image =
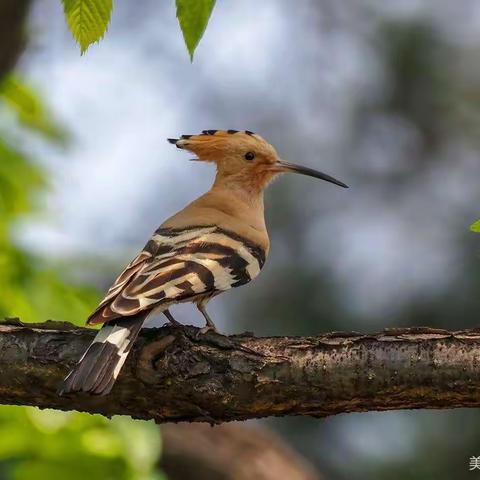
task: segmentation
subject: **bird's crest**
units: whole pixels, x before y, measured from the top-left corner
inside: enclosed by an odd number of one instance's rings
[[[273,162],[276,157],[275,149],[265,140],[259,135],[251,131],[247,130],[240,131],[236,130],[203,130],[201,134],[193,135],[183,135],[179,138],[171,138],[167,140],[178,148],[192,152],[198,157],[194,160],[208,161],[212,161],[218,164],[227,162],[231,165],[237,161],[239,170],[245,168],[245,155],[247,154],[268,159],[269,162]]]
[[[182,135],[179,139],[171,138],[167,140],[178,147],[176,148],[188,150],[196,154],[200,160],[215,160],[216,154],[224,156],[250,148],[257,147],[263,144],[267,145],[267,142],[260,136],[248,130],[241,131],[235,130],[203,130],[201,134],[191,135]]]
[[[248,130],[241,131],[237,130],[217,130],[211,129],[209,130],[203,130],[201,134],[190,135],[182,135],[179,139],[169,138],[168,141],[181,149],[188,148],[189,145],[200,144],[214,144],[220,142],[224,143],[227,142],[235,142],[246,136],[260,139],[262,138],[253,132]]]

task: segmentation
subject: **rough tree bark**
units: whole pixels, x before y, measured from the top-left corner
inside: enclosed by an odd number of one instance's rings
[[[376,334],[340,333],[336,332],[316,337],[274,337],[256,338],[245,334],[227,337],[211,333],[200,337],[195,327],[148,329],[140,336],[112,393],[105,397],[72,396],[61,398],[56,395],[57,385],[78,359],[94,336],[94,330],[74,327],[67,323],[22,324],[16,320],[0,323],[0,403],[85,411],[109,416],[119,414],[161,422],[176,421],[206,421],[211,423],[269,416],[302,415],[321,417],[344,412],[414,408],[480,407],[480,330],[453,332],[423,328],[389,330]]]

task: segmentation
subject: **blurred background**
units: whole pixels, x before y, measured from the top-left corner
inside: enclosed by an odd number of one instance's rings
[[[352,187],[347,191],[303,177],[281,177],[266,193],[266,210],[272,245],[269,260],[257,281],[211,302],[211,313],[224,332],[254,331],[256,335],[313,335],[332,330],[375,331],[386,327],[429,326],[456,329],[478,326],[480,275],[479,238],[467,226],[479,217],[480,49],[480,3],[474,0],[396,0],[219,1],[191,65],[176,19],[174,1],[117,2],[106,38],[81,56],[66,26],[59,1],[5,2],[0,11],[4,63],[0,63],[0,316],[19,316],[23,321],[66,320],[81,324],[118,272],[136,253],[159,223],[209,187],[214,173],[211,166],[188,163],[188,155],[171,147],[165,138],[212,128],[254,130],[273,143],[285,159],[329,172]],[[286,418],[249,422],[248,428],[275,430],[286,445],[326,479],[445,479],[480,478],[480,472],[469,471],[469,457],[480,455],[480,415],[476,410],[351,413],[326,419]],[[166,447],[156,426],[152,423],[2,406],[0,410],[0,480],[74,478],[169,479],[162,456]],[[198,314],[186,305],[173,311],[184,323],[202,324]],[[21,32],[26,34],[25,50],[17,61]]]

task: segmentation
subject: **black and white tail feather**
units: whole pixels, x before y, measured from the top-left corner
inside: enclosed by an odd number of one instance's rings
[[[103,326],[75,367],[64,380],[59,390],[59,395],[80,392],[84,392],[96,395],[106,395],[110,392],[125,361],[142,327],[146,315],[138,315],[133,317],[113,321]]]

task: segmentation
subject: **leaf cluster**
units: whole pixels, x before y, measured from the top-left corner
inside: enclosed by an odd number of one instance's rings
[[[71,32],[80,47],[81,55],[86,52],[89,46],[100,41],[104,36],[108,28],[111,18],[113,5],[111,0],[62,0],[66,21]],[[176,0],[176,13],[188,52],[192,61],[196,48],[206,29],[211,14],[215,4],[215,0]]]

